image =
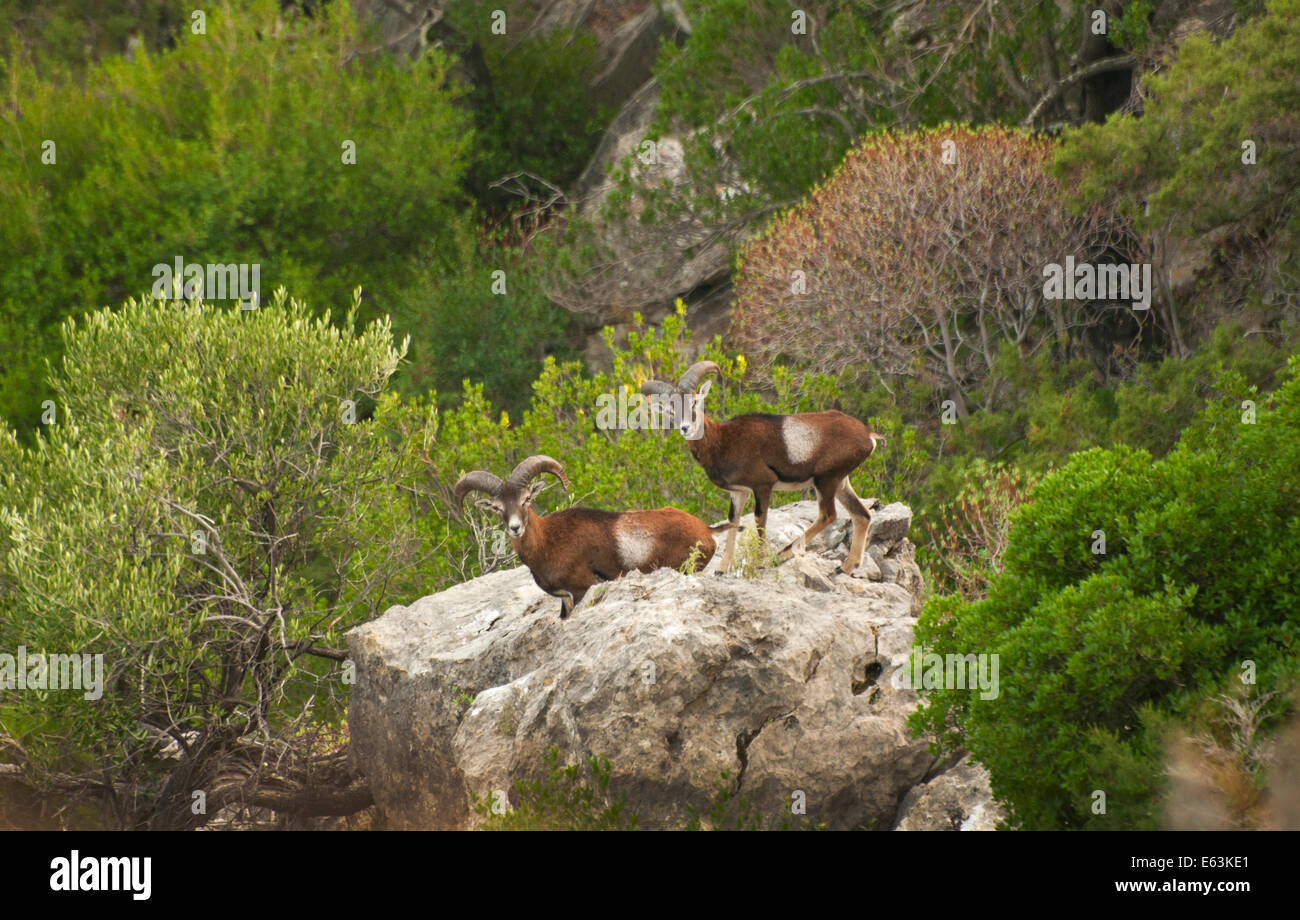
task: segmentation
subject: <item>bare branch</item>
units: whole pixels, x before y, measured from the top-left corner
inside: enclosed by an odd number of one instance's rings
[[[1036,121],[1043,110],[1068,89],[1084,80],[1102,73],[1118,70],[1131,69],[1137,65],[1138,59],[1133,55],[1124,54],[1096,61],[1072,73],[1059,81],[1044,93],[1030,111],[1020,123],[1022,127],[1028,127]]]

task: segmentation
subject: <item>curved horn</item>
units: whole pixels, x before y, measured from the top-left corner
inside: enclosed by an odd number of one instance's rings
[[[556,476],[567,490],[570,486],[562,466],[559,462],[548,456],[542,455],[533,455],[520,462],[509,476],[509,481],[516,486],[522,486],[530,482],[543,473],[550,473]]]
[[[501,486],[502,482],[499,478],[490,472],[480,470],[467,473],[458,480],[453,489],[453,495],[458,511],[463,511],[463,501],[466,494],[471,491],[481,491],[494,496]]]
[[[702,361],[694,364],[686,371],[679,383],[679,389],[694,392],[704,378],[710,375],[720,375],[720,367],[712,361]]]
[[[660,395],[665,395],[673,393],[675,389],[672,385],[661,381],[654,380],[644,382],[640,388],[641,394],[645,396]]]

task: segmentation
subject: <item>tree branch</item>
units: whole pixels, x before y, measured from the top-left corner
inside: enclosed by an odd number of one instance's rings
[[[1100,60],[1075,71],[1058,82],[1043,95],[1020,123],[1022,127],[1030,126],[1039,117],[1043,110],[1069,88],[1095,75],[1116,70],[1130,69],[1136,66],[1138,60],[1135,56],[1126,54]]]

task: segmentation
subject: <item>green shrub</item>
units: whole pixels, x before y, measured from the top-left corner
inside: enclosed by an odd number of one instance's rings
[[[913,723],[938,732],[946,744],[963,743],[990,769],[995,792],[1011,804],[1011,821],[1023,827],[1151,827],[1156,820],[1162,783],[1160,723],[1197,714],[1200,701],[1234,683],[1244,661],[1255,662],[1260,690],[1285,687],[1300,677],[1294,647],[1300,589],[1295,560],[1300,557],[1300,522],[1295,513],[1300,485],[1300,357],[1295,357],[1287,380],[1267,398],[1230,373],[1219,384],[1230,395],[1207,407],[1176,448],[1161,460],[1128,447],[1080,452],[1033,488],[1032,501],[1013,516],[1003,570],[983,600],[932,599],[918,625],[919,641],[940,654],[999,654],[1003,692],[991,701],[957,689],[929,692]],[[1092,811],[1092,792],[1106,791],[1112,807],[1104,815]],[[1255,421],[1241,407],[1245,399],[1259,403]]]
[[[108,827],[182,827],[203,823],[227,803],[277,804],[289,813],[305,785],[349,782],[339,750],[347,688],[340,660],[343,631],[430,587],[423,568],[434,547],[420,540],[424,479],[420,453],[432,443],[433,415],[404,409],[384,388],[402,356],[384,322],[353,333],[356,306],[338,328],[280,292],[257,312],[151,298],[63,323],[65,358],[52,380],[56,416],[24,447],[10,430],[0,441],[0,649],[104,655],[103,698],[88,703],[79,692],[0,690],[0,749],[30,783],[98,798]],[[206,813],[191,812],[193,789],[206,792]]]
[[[738,794],[735,789],[736,784],[729,771],[723,770],[720,776],[713,799],[707,811],[703,813],[693,806],[688,806],[688,819],[683,829],[690,831],[756,831],[764,829],[764,815],[743,796]],[[805,816],[801,817],[782,812],[770,819],[766,829],[782,831],[797,830],[825,830],[825,823],[815,821]]]
[[[471,140],[469,123],[445,81],[447,59],[433,51],[414,63],[383,54],[355,55],[364,38],[347,4],[329,4],[309,18],[282,13],[277,3],[268,0],[208,10],[205,35],[182,31],[173,50],[102,60],[78,78],[63,72],[45,78],[25,54],[13,53],[5,62],[0,124],[0,322],[0,415],[26,435],[38,412],[44,357],[58,358],[60,320],[152,289],[155,265],[174,262],[259,264],[263,296],[281,284],[317,303],[343,309],[358,284],[368,293],[363,318],[387,309],[386,297],[412,278],[411,254],[420,247],[445,245],[467,231],[458,214],[464,199],[459,186]],[[356,165],[344,165],[344,141],[356,142]],[[54,141],[55,163],[43,164],[44,141]]]
[[[1006,466],[992,466],[978,459],[965,471],[968,480],[954,500],[934,510],[927,520],[922,520],[920,529],[924,536],[920,558],[930,577],[929,590],[936,593],[958,593],[968,601],[984,596],[991,581],[1002,571],[1011,516],[1028,498],[1028,494],[1037,477]]]
[[[1294,154],[1294,113],[1300,104],[1300,1],[1295,0],[1269,0],[1264,15],[1249,21],[1220,43],[1205,33],[1188,35],[1169,66],[1143,80],[1146,97],[1141,117],[1116,113],[1103,125],[1085,125],[1067,133],[1055,163],[1057,173],[1073,189],[1077,203],[1117,200],[1129,216],[1147,229],[1171,224],[1184,234],[1201,233],[1228,220],[1282,218],[1295,212],[1294,190],[1300,182],[1300,167]],[[1253,141],[1258,162],[1245,163],[1243,143]]]
[[[94,5],[77,0],[11,0],[0,7],[0,35],[13,36],[24,52],[51,65],[64,64],[78,66],[103,57],[126,52],[134,39],[150,49],[157,49],[172,42],[182,26],[189,26],[189,11],[165,0],[99,0]]]
[[[1103,125],[1086,125],[1065,134],[1053,170],[1072,191],[1072,203],[1081,211],[1103,203],[1123,213],[1148,239],[1151,252],[1192,254],[1181,262],[1198,266],[1197,288],[1214,292],[1210,303],[1170,303],[1169,326],[1173,340],[1199,338],[1202,330],[1226,316],[1250,316],[1249,324],[1271,329],[1281,320],[1297,323],[1296,293],[1300,272],[1300,197],[1300,157],[1296,157],[1296,116],[1300,101],[1300,1],[1270,0],[1262,13],[1219,41],[1204,33],[1187,36],[1168,65],[1143,80],[1141,114],[1112,115]],[[1178,260],[1153,259],[1157,273],[1170,272]]]
[[[395,384],[399,392],[413,397],[433,390],[451,398],[458,395],[463,380],[474,380],[490,402],[516,414],[524,410],[547,355],[562,361],[574,357],[567,332],[572,315],[552,304],[547,295],[548,261],[554,254],[554,246],[541,239],[526,250],[500,235],[482,232],[477,239],[463,238],[423,260],[413,283],[392,296],[391,317],[396,334],[409,334],[413,342]]]
[[[503,808],[507,803],[474,799],[473,808],[482,819],[479,828],[484,830],[637,830],[638,816],[627,812],[625,793],[615,797],[609,792],[611,765],[605,757],[588,756],[585,770],[577,764],[560,767],[558,748],[551,748],[545,756],[546,776],[543,780],[519,782],[516,790],[517,804],[512,808]]]
[[[482,68],[476,76],[488,82],[475,88],[470,109],[475,125],[474,149],[466,178],[467,188],[484,207],[499,212],[527,203],[546,203],[583,171],[614,112],[596,100],[591,87],[597,75],[597,48],[594,34],[561,28],[549,33],[516,35],[517,23],[536,15],[523,4],[493,0],[478,0],[447,7],[447,22],[459,31],[459,47],[453,48],[461,57],[480,56]],[[491,33],[492,12],[503,8],[507,15],[507,36]],[[493,185],[510,176],[518,177],[503,188]],[[537,197],[541,202],[526,202],[522,195]]]

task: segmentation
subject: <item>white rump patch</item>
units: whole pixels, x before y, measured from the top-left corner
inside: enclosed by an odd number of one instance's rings
[[[654,553],[655,541],[651,533],[642,527],[625,521],[616,522],[614,530],[617,555],[622,566],[629,570],[638,568],[649,563]]]
[[[782,437],[789,460],[794,463],[805,463],[815,455],[820,444],[821,436],[816,426],[792,416],[787,416],[782,423]]]

